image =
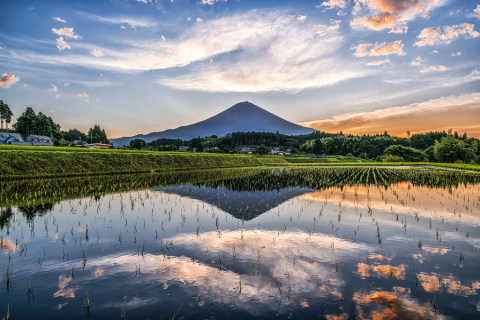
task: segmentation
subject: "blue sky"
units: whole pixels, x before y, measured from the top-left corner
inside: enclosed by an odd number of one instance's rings
[[[362,133],[381,133],[385,130],[397,135],[435,130],[456,130],[480,138],[480,0],[353,0],[302,1],[198,0],[24,1],[1,0],[0,5],[2,16],[0,23],[0,96],[18,117],[26,107],[49,114],[67,130],[74,127],[84,131],[98,123],[111,138],[164,130],[190,124],[214,115],[238,102],[249,101],[288,120],[329,132]]]

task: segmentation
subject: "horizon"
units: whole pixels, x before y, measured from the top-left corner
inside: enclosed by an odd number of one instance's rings
[[[100,125],[112,139],[173,129],[208,119],[241,101],[248,101],[288,121],[325,132],[358,135],[388,133],[399,137],[433,131],[453,131],[480,139],[480,26],[480,4],[457,0],[369,0],[287,1],[281,4],[275,1],[231,0],[170,1],[150,0],[64,2],[59,0],[46,2],[5,0],[0,3],[4,17],[0,34],[0,97],[14,112],[13,122],[28,106],[51,117],[66,130],[75,128],[85,132],[95,124]]]

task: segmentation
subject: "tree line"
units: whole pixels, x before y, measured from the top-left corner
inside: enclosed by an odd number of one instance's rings
[[[16,122],[12,124],[13,131],[19,133],[25,138],[31,135],[38,135],[51,137],[54,145],[69,145],[75,141],[84,141],[88,143],[109,143],[106,133],[98,124],[89,129],[87,134],[84,133],[75,128],[67,131],[61,131],[61,125],[55,122],[52,117],[40,112],[36,113],[31,107],[27,107],[25,111],[16,119]],[[0,100],[0,106],[1,128],[3,131],[3,123],[6,122],[8,131],[8,124],[11,122],[13,114],[7,104]]]

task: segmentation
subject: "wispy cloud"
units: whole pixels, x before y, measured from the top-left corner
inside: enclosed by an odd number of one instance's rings
[[[200,2],[201,4],[212,5],[218,2],[227,2],[227,0],[200,0]]]
[[[468,18],[475,18],[480,19],[480,5],[477,5],[477,6],[473,11],[472,13],[467,15]]]
[[[95,49],[90,52],[90,54],[94,55],[92,56],[100,57],[105,56],[104,52],[103,51],[98,49]]]
[[[387,127],[390,134],[401,135],[405,135],[407,129],[413,133],[417,133],[429,131],[440,131],[452,128],[460,132],[466,131],[469,135],[480,137],[480,127],[478,120],[480,113],[480,93],[476,92],[455,96],[449,96],[404,106],[381,109],[369,112],[350,113],[337,116],[329,119],[312,121],[300,123],[302,125],[328,132],[337,132],[341,131],[352,134],[371,134],[382,133]],[[425,120],[428,115],[428,121]]]
[[[346,0],[329,0],[321,3],[321,5],[317,7],[324,6],[329,8],[326,9],[344,8],[346,7]]]
[[[464,23],[459,25],[447,26],[443,26],[443,33],[440,28],[427,28],[423,29],[417,37],[418,41],[414,44],[420,47],[425,46],[436,45],[449,44],[456,40],[461,34],[468,38],[475,38],[480,36],[480,32],[474,31],[474,24]]]
[[[73,27],[71,28],[62,28],[60,29],[52,28],[52,32],[60,36],[63,36],[68,38],[77,39],[81,39],[81,36],[78,35],[74,33]]]
[[[194,68],[186,70],[187,74],[169,79],[160,79],[159,83],[174,88],[191,90],[229,92],[251,92],[284,91],[296,92],[304,89],[332,85],[348,79],[363,76],[369,72],[341,58],[337,53],[338,48],[345,44],[338,30],[339,20],[333,20],[324,25],[319,25],[308,21],[298,21],[296,16],[277,11],[271,12],[255,10],[210,20],[192,26],[175,39],[151,41],[131,41],[126,49],[122,51],[108,49],[105,56],[100,59],[87,55],[50,56],[37,54],[29,54],[15,55],[16,59],[38,63],[45,63],[59,65],[80,65],[85,67],[126,72],[155,70],[186,66],[197,62]],[[380,52],[382,45],[371,52]],[[209,64],[209,60],[214,60],[216,64]]]
[[[10,75],[6,73],[4,73],[0,79],[0,86],[4,88],[8,88],[12,85],[20,80],[20,78],[15,76],[16,75]]]
[[[433,66],[425,67],[421,70],[419,71],[423,73],[434,72],[440,72],[448,70],[448,68],[442,65],[436,65],[438,66]]]
[[[392,30],[402,30],[395,28],[399,27],[403,28],[408,22],[420,17],[427,17],[432,10],[443,5],[448,0],[355,0],[354,14],[358,14],[364,12],[364,16],[354,19],[351,23],[352,28],[357,29],[361,29],[365,28],[375,30],[381,30],[390,28]]]
[[[148,19],[142,18],[134,18],[122,16],[120,17],[104,17],[92,14],[84,13],[79,11],[78,14],[91,20],[111,24],[127,24],[133,28],[140,27],[152,27],[157,26],[155,22]]]
[[[61,51],[65,49],[71,49],[71,46],[65,41],[63,37],[60,37],[56,39],[56,45],[58,49],[59,50]]]
[[[53,84],[51,84],[51,88],[47,90],[50,92],[55,93],[59,90],[58,89],[57,86]]]
[[[390,60],[388,59],[384,59],[386,60],[378,60],[372,61],[366,64],[369,66],[376,66],[381,65],[386,63],[390,63]]]
[[[400,55],[405,55],[405,52],[403,50],[403,45],[401,39],[392,43],[386,42],[379,44],[374,44],[368,43],[360,44],[354,47],[355,51],[354,55],[358,57],[371,56],[378,56],[395,54]],[[373,47],[370,49],[368,48]]]
[[[62,19],[59,17],[52,17],[52,19],[59,22],[66,23],[66,20]]]

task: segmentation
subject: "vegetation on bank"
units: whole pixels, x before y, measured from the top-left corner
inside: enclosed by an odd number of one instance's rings
[[[146,172],[182,169],[194,169],[260,166],[264,164],[256,158],[251,156],[241,155],[209,154],[170,152],[131,152],[107,150],[84,151],[85,149],[71,149],[67,151],[49,148],[41,151],[31,148],[33,150],[22,150],[18,149],[10,150],[7,146],[0,149],[0,177],[10,179],[32,177],[65,176],[70,176],[92,174],[102,174]]]

